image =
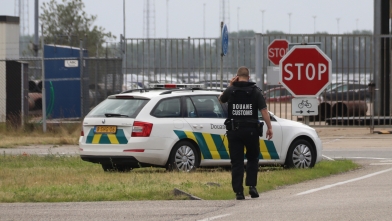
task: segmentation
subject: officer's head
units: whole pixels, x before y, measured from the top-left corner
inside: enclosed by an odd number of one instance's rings
[[[250,73],[249,74],[249,69],[247,67],[243,66],[241,66],[237,71],[238,80],[241,81],[249,81]]]

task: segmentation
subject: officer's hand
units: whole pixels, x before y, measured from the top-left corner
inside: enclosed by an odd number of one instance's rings
[[[238,81],[238,76],[236,76],[232,78],[230,82],[229,86],[232,86],[234,84],[232,83]]]
[[[266,133],[266,137],[268,140],[272,139],[273,135],[273,133],[272,128],[270,129],[268,129]]]

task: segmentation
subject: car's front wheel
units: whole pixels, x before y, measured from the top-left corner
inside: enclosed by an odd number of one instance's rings
[[[311,143],[304,139],[298,139],[300,140],[295,140],[290,146],[287,155],[286,159],[285,166],[289,168],[310,168],[314,166],[315,164],[315,159],[316,155],[315,153],[315,149]]]
[[[169,160],[167,164],[167,170],[171,171],[173,171],[171,170],[188,172],[196,170],[196,169],[199,165],[200,159],[199,160],[199,155],[195,146],[192,142],[186,141],[179,141],[173,148],[170,154]]]

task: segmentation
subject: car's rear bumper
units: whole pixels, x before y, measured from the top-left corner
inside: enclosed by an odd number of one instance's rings
[[[104,165],[118,165],[125,166],[133,168],[136,168],[142,166],[148,166],[152,164],[147,164],[139,162],[135,157],[131,156],[102,156],[84,155],[80,155],[81,159],[88,162],[101,164]]]
[[[146,165],[165,166],[169,156],[171,148],[174,144],[175,140],[168,138],[162,138],[150,137],[146,139],[142,138],[131,139],[133,140],[126,145],[116,144],[88,144],[80,142],[79,145],[80,148],[79,153],[83,160],[92,162],[98,159],[108,161],[113,160],[123,162],[125,162],[129,160],[137,164]]]

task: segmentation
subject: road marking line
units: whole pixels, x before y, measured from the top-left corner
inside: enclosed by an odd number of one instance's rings
[[[392,161],[391,163],[372,163],[369,165],[392,165]]]
[[[313,189],[296,194],[296,196],[303,195],[316,192],[322,190],[331,188],[337,186],[345,184],[352,182],[357,181],[364,179],[381,174],[387,172],[392,171],[392,168],[390,168],[385,170],[384,170],[370,174],[360,177],[345,181],[336,183],[334,184],[328,185],[318,188]]]
[[[217,216],[206,218],[207,219],[197,220],[200,221],[208,221],[221,218],[231,215],[232,214],[225,214]]]
[[[340,139],[340,138],[344,138],[344,136],[341,137],[336,139],[335,139],[325,142],[323,142],[323,144],[330,143],[337,141],[341,140]]]
[[[388,160],[391,158],[384,158],[368,157],[334,157],[334,159],[366,159],[381,160]]]
[[[322,155],[323,157],[331,161],[336,161],[334,159],[329,157],[325,155]]]

